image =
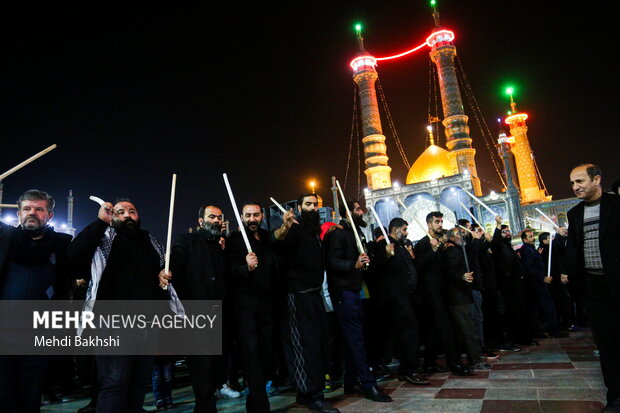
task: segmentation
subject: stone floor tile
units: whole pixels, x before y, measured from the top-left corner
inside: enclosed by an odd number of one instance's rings
[[[485,394],[485,389],[477,389],[473,388],[467,389],[448,388],[439,390],[435,397],[437,399],[483,399]]]
[[[502,379],[523,378],[531,378],[535,377],[532,370],[495,370],[490,372],[489,379]]]
[[[537,389],[533,388],[491,388],[486,390],[485,396],[485,400],[538,400],[538,394]]]
[[[576,369],[589,369],[596,368],[600,369],[600,362],[598,361],[580,361],[578,362],[572,362],[572,363]]]
[[[540,413],[540,407],[539,402],[535,400],[519,400],[515,401],[501,400],[484,400],[481,411],[481,413]]]
[[[447,399],[420,399],[403,406],[398,412],[403,412],[412,413],[416,412],[429,413],[480,413],[483,401],[481,400],[458,400],[458,401]],[[344,411],[341,413],[349,413]]]
[[[589,401],[553,401],[541,400],[540,403],[541,413],[599,413],[604,406],[601,402]]]
[[[584,389],[578,389],[570,388],[564,389],[546,388],[538,389],[539,400],[570,400],[581,401],[585,400],[596,401],[606,401],[606,392],[602,390]]]

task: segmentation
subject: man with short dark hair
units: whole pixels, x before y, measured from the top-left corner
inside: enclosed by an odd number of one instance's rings
[[[576,167],[570,172],[570,181],[574,194],[583,201],[568,212],[569,229],[567,245],[566,262],[561,278],[564,283],[570,280],[578,285],[579,290],[585,291],[584,304],[591,327],[595,342],[600,352],[600,360],[604,381],[608,391],[606,412],[620,412],[620,335],[620,197],[603,192],[601,185],[602,172],[598,166],[591,164],[584,164]]]
[[[417,372],[419,363],[419,336],[418,321],[412,301],[412,297],[417,285],[417,273],[414,265],[414,261],[409,252],[404,246],[408,233],[408,222],[401,218],[393,218],[389,224],[389,246],[386,239],[379,241],[375,250],[376,261],[375,265],[381,285],[381,299],[387,311],[387,317],[392,322],[399,345],[400,355],[399,379],[417,385],[426,385],[430,382]]]
[[[198,231],[181,235],[176,240],[172,249],[170,259],[170,274],[160,274],[160,286],[165,287],[170,279],[173,283],[180,300],[223,300],[226,296],[226,284],[227,262],[222,243],[223,215],[220,208],[211,204],[206,204],[199,209],[198,223],[199,227]],[[217,412],[215,391],[226,381],[223,355],[194,355],[187,358],[195,401],[194,412],[200,413],[206,412],[213,413]],[[223,302],[223,316],[227,317],[228,309]],[[226,348],[227,326],[224,327],[223,335]]]
[[[150,300],[167,299],[167,294],[158,287],[158,275],[164,266],[164,248],[148,232],[142,229],[138,211],[133,202],[128,199],[121,199],[113,205],[107,201],[100,207],[97,219],[78,234],[69,247],[69,256],[78,278],[90,280],[87,300],[91,302],[95,300]],[[102,413],[125,411],[139,411],[143,403],[147,384],[151,375],[154,356],[110,355],[106,356],[96,355],[99,384],[99,392],[97,402],[97,412]],[[96,272],[98,268],[102,268],[100,273]]]
[[[566,337],[567,333],[559,331],[554,303],[547,286],[552,282],[552,276],[547,276],[546,267],[541,255],[535,248],[535,238],[532,230],[526,229],[521,234],[523,245],[519,250],[519,255],[525,269],[525,280],[530,306],[529,305],[531,325],[534,336],[542,336],[538,323],[539,315],[544,319],[547,331],[552,337]]]
[[[459,362],[460,358],[455,348],[452,320],[449,316],[445,300],[446,285],[443,273],[443,258],[439,238],[443,238],[443,214],[437,210],[428,214],[426,218],[428,234],[415,245],[416,268],[418,275],[421,302],[422,318],[425,322],[427,336],[424,357],[424,369],[426,373],[434,373],[448,370],[436,364],[437,356],[442,353],[441,348],[445,353],[449,368],[455,375],[470,375],[471,373]]]
[[[293,387],[297,393],[297,403],[305,405],[311,410],[326,413],[338,413],[339,411],[324,400],[323,392],[325,381],[325,370],[324,355],[326,351],[326,335],[327,317],[322,296],[322,287],[324,276],[325,261],[320,234],[320,218],[318,212],[318,198],[316,194],[303,194],[299,196],[297,208],[301,216],[297,220],[292,209],[283,214],[283,225],[271,234],[275,242],[274,247],[281,259],[281,272],[286,292],[286,312],[283,318],[282,338],[284,350]]]
[[[273,372],[273,284],[276,279],[276,258],[271,244],[269,232],[261,228],[263,217],[261,205],[257,202],[247,202],[242,206],[241,217],[252,250],[249,254],[240,231],[233,231],[227,239],[226,252],[231,276],[230,289],[238,342],[242,353],[244,377],[250,391],[246,400],[246,411],[253,413],[265,413],[271,411],[266,388],[267,381]]]
[[[364,267],[370,263],[368,255],[363,250],[359,251],[354,232],[356,229],[362,248],[367,244],[361,229],[367,225],[363,218],[364,211],[357,200],[349,200],[346,205],[341,204],[339,213],[344,218],[339,222],[343,229],[335,229],[325,237],[324,242],[327,258],[327,274],[330,296],[347,348],[347,353],[344,382],[344,388],[345,394],[360,393],[370,400],[380,402],[391,402],[391,398],[383,393],[379,388],[369,368],[367,360],[364,339],[362,305],[360,294],[362,288],[363,274]],[[347,205],[350,212],[351,216],[347,215]]]
[[[54,200],[48,193],[33,189],[25,192],[19,197],[17,215],[19,224],[16,228],[6,225],[0,226],[0,300],[35,300],[68,299],[69,286],[67,248],[72,238],[68,235],[56,232],[49,224],[54,215]],[[0,356],[0,406],[3,411],[16,412],[38,412],[45,378],[47,377],[49,359],[45,356]]]

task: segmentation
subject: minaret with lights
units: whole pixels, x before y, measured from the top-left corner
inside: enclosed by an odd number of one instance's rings
[[[428,37],[426,42],[431,49],[430,56],[437,68],[444,118],[442,122],[445,128],[446,144],[449,151],[448,156],[450,160],[454,174],[462,173],[467,170],[471,178],[474,193],[478,196],[482,195],[481,185],[475,162],[475,155],[476,151],[472,146],[472,139],[469,134],[468,117],[464,113],[464,109],[458,83],[454,61],[457,52],[453,42],[455,37],[452,31],[442,29],[440,25],[439,14],[436,7],[436,0],[431,0],[435,25],[435,31]]]
[[[526,122],[528,115],[525,113],[519,113],[513,98],[514,89],[510,86],[505,92],[510,96],[511,114],[505,119],[505,123],[510,126],[510,132],[514,138],[514,144],[512,148],[512,153],[514,154],[518,178],[521,197],[522,204],[541,202],[546,201],[551,199],[543,188],[539,179],[532,151],[527,134],[528,128]]]
[[[376,59],[365,50],[361,30],[361,24],[356,25],[358,49],[357,55],[350,63],[353,70],[353,78],[359,88],[359,95],[361,103],[361,116],[365,162],[366,167],[365,172],[367,179],[367,186],[369,190],[376,190],[391,187],[391,169],[388,164],[387,148],[385,142],[386,137],[383,135],[375,85],[378,75],[375,67],[377,63]]]
[[[512,227],[512,231],[516,233],[522,231],[524,228],[518,188],[516,184],[516,180],[514,162],[514,156],[512,152],[512,147],[515,141],[514,137],[508,137],[504,130],[500,130],[498,138],[498,150],[504,164],[505,178],[507,183],[506,192],[506,199],[508,214],[508,219]]]

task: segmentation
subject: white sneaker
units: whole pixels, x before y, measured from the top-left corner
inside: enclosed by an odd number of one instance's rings
[[[241,397],[241,393],[230,388],[225,384],[224,384],[221,389],[216,391],[216,397],[219,398],[226,398],[233,399]]]

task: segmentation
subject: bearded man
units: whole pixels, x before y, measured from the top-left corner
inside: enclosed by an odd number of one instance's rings
[[[69,246],[69,255],[76,277],[90,280],[87,295],[87,305],[95,300],[151,300],[168,299],[167,294],[158,287],[158,275],[164,266],[164,248],[148,232],[142,229],[137,208],[130,199],[120,199],[113,205],[106,201],[99,209],[97,220],[83,229]],[[154,360],[154,356],[108,355],[96,355],[99,389],[97,404],[97,412],[140,412],[151,373]],[[96,272],[99,268],[103,269],[101,273]]]
[[[325,383],[325,367],[324,356],[327,352],[326,338],[327,316],[323,302],[322,292],[325,264],[321,238],[320,218],[318,212],[318,199],[316,194],[306,193],[299,196],[296,206],[301,217],[297,220],[292,209],[283,214],[283,225],[273,232],[274,245],[281,260],[282,279],[285,284],[287,309],[284,315],[282,333],[283,346],[292,383],[297,393],[297,403],[305,405],[311,410],[326,413],[338,413],[339,411],[324,400],[323,391]]]
[[[15,228],[7,225],[0,226],[0,300],[33,300],[66,299],[68,290],[67,265],[67,247],[71,239],[69,235],[58,233],[49,224],[53,217],[54,199],[47,193],[35,189],[24,192],[18,199],[18,212],[19,226]],[[43,383],[48,369],[48,358],[44,356],[0,356],[0,405],[3,411],[38,412],[40,404]]]
[[[363,395],[370,400],[378,402],[392,402],[391,398],[383,393],[379,388],[367,362],[364,339],[362,305],[360,294],[362,287],[363,271],[370,261],[368,255],[363,251],[359,252],[354,233],[354,225],[364,248],[366,241],[360,228],[368,226],[363,219],[364,212],[357,200],[348,200],[347,204],[352,216],[347,216],[347,207],[343,203],[340,207],[340,215],[344,218],[339,222],[343,229],[337,229],[328,234],[325,238],[325,246],[327,257],[327,276],[330,296],[347,348],[347,353],[344,382],[344,394],[352,394],[357,393]]]
[[[175,242],[171,252],[170,273],[160,275],[160,286],[165,286],[172,281],[180,300],[224,300],[226,293],[226,281],[227,264],[222,241],[223,214],[219,207],[207,204],[200,208],[198,214],[199,231],[181,235]],[[213,413],[217,412],[215,391],[225,382],[225,372],[223,364],[223,355],[195,355],[187,357],[195,400],[195,407],[194,412],[206,412]],[[226,315],[226,308],[223,308],[224,318]]]
[[[257,202],[248,202],[243,205],[241,218],[253,252],[249,254],[240,231],[231,232],[226,244],[226,253],[229,265],[231,278],[231,297],[233,304],[237,339],[243,358],[244,376],[250,390],[246,400],[246,411],[253,413],[265,413],[271,411],[266,390],[266,382],[273,374],[273,283],[276,278],[276,258],[272,246],[269,232],[261,228],[263,217],[262,206]]]

